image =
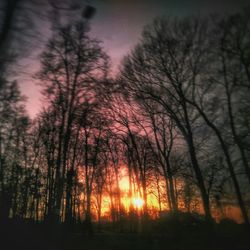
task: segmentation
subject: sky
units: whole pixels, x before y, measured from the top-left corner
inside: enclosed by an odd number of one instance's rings
[[[144,26],[152,21],[155,17],[167,15],[178,16],[197,15],[204,16],[214,12],[221,13],[233,12],[238,10],[248,4],[250,4],[250,0],[164,0],[88,0],[82,0],[82,4],[88,4],[94,6],[97,10],[95,15],[91,22],[91,36],[95,37],[102,41],[105,50],[111,58],[112,70],[116,72],[123,57],[135,46],[139,39]],[[27,98],[27,111],[33,119],[42,106],[42,98],[40,94],[40,90],[36,83],[31,76],[39,69],[38,56],[41,48],[34,50],[28,57],[22,60],[20,64],[25,70],[25,74],[19,75],[18,80],[22,92]],[[49,33],[45,23],[41,24],[40,33]],[[42,38],[49,34],[42,34]]]

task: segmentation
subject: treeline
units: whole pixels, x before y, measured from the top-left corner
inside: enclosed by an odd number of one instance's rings
[[[129,180],[129,200],[136,192],[144,201],[142,212],[143,218],[149,218],[149,194],[153,193],[157,199],[159,212],[166,206],[170,212],[184,211],[191,212],[198,211],[203,213],[209,222],[213,216],[212,210],[217,210],[223,218],[223,207],[232,202],[239,208],[244,223],[249,223],[249,212],[250,170],[249,165],[250,137],[250,12],[248,7],[237,14],[207,18],[188,17],[184,18],[159,18],[145,28],[138,44],[122,63],[120,73],[114,78],[110,78],[110,64],[108,55],[103,51],[99,41],[89,37],[89,23],[81,21],[58,28],[53,33],[40,58],[41,68],[35,77],[40,83],[44,100],[42,110],[33,122],[24,111],[24,100],[16,83],[9,80],[7,74],[1,75],[0,96],[0,210],[1,221],[5,221],[9,218],[29,219],[54,223],[64,222],[70,224],[84,221],[89,229],[94,215],[101,221],[103,196],[108,197],[110,206],[110,220],[118,222],[126,216],[133,216],[133,205],[126,211],[122,202],[122,192],[119,184],[121,172],[126,170]]]

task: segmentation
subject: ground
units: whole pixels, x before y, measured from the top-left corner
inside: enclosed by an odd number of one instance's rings
[[[99,228],[94,225],[94,235],[88,235],[79,229],[81,225],[73,230],[67,230],[61,226],[56,229],[43,224],[37,224],[11,223],[5,226],[1,226],[1,235],[0,249],[3,250],[92,250],[163,250],[250,250],[250,229],[244,225],[239,225],[231,222],[227,222],[219,224],[213,224],[212,229],[204,225],[193,224],[190,226],[182,222],[178,224],[176,223],[163,221],[158,223],[152,221],[148,223],[147,229],[140,232],[130,232],[127,230],[120,231],[112,229],[112,225]]]

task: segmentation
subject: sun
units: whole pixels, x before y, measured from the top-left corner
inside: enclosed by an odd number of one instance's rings
[[[133,197],[133,203],[134,207],[138,208],[138,209],[142,208],[142,207],[144,204],[144,200],[139,197],[135,197],[134,199]]]

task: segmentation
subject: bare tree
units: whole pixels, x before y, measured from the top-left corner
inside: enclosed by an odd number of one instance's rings
[[[196,150],[194,140],[194,125],[197,118],[197,112],[190,106],[185,97],[189,86],[185,84],[192,77],[185,69],[186,64],[190,58],[188,51],[189,41],[187,41],[187,44],[177,40],[180,35],[186,35],[190,39],[194,39],[197,29],[202,29],[202,24],[197,26],[197,20],[184,20],[180,22],[179,29],[176,27],[179,23],[173,23],[161,20],[156,20],[152,26],[147,28],[143,34],[143,42],[137,46],[132,55],[127,57],[124,62],[124,68],[122,74],[122,82],[128,87],[128,92],[136,99],[148,99],[162,106],[166,113],[170,117],[181,132],[187,144],[193,169],[195,173],[199,189],[200,189],[203,205],[207,219],[210,220],[211,216],[209,202],[209,198],[204,181],[203,175],[197,159]]]
[[[84,103],[91,103],[95,98],[95,85],[105,77],[107,69],[107,57],[102,51],[97,41],[89,38],[87,34],[88,29],[86,25],[82,23],[77,24],[65,27],[59,30],[57,35],[51,39],[41,57],[42,69],[36,76],[44,83],[43,87],[46,98],[57,114],[58,134],[57,144],[58,144],[56,160],[56,178],[55,182],[56,192],[56,204],[55,211],[59,221],[63,194],[64,180],[70,163],[68,158],[69,154],[69,146],[77,116],[76,114],[84,107]]]

